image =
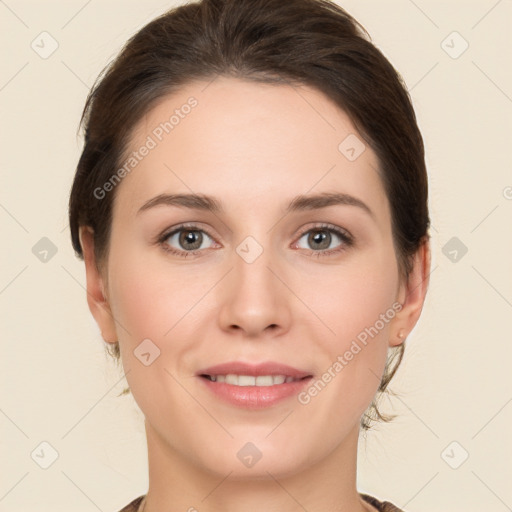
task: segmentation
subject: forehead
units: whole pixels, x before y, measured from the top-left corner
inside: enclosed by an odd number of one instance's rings
[[[376,210],[388,208],[378,171],[378,161],[375,154],[358,133],[347,114],[322,93],[311,87],[265,84],[218,76],[213,82],[195,82],[164,98],[143,117],[134,129],[123,166],[130,160],[132,165],[126,165],[125,176],[118,187],[115,209],[123,208],[125,214],[130,214],[145,201],[158,194],[199,192],[223,198],[226,202],[240,206],[256,201],[285,200],[287,196],[335,189],[358,196],[373,204]]]

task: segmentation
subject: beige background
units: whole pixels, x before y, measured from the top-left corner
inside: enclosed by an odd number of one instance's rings
[[[510,365],[512,358],[511,314],[512,310],[512,159],[510,151],[512,128],[512,75],[510,64],[512,6],[510,0],[451,1],[413,0],[347,0],[340,3],[366,27],[377,44],[403,76],[411,92],[426,144],[430,183],[433,253],[431,284],[423,316],[407,342],[406,358],[391,388],[401,395],[385,403],[385,409],[400,416],[361,439],[358,489],[386,499],[411,512],[461,511],[470,512],[512,510],[512,391]],[[1,431],[0,511],[35,511],[114,512],[147,489],[147,466],[143,417],[131,396],[117,397],[126,384],[121,371],[104,355],[103,342],[86,306],[83,264],[75,258],[70,245],[66,210],[68,193],[82,141],[75,134],[86,94],[101,69],[135,30],[174,4],[170,1],[38,1],[0,0],[3,61],[0,78],[1,135],[1,169],[0,216],[3,244],[0,286],[2,321],[0,425]],[[30,46],[46,30],[60,47],[45,60]],[[43,262],[31,250],[43,236],[51,240],[58,252]],[[448,241],[456,236],[469,250],[454,263]],[[51,448],[39,443],[48,442],[59,456],[47,470],[36,464],[50,461]],[[453,35],[440,45],[455,30],[470,46],[459,58],[453,58],[465,42]],[[461,463],[466,451],[470,456],[457,470],[450,467]]]

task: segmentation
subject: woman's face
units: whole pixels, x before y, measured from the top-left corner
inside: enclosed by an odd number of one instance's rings
[[[388,347],[398,343],[399,326],[411,330],[416,317],[399,306],[406,301],[407,287],[400,281],[392,236],[389,204],[378,171],[377,157],[368,145],[364,146],[348,116],[314,88],[260,84],[220,77],[210,83],[197,81],[159,103],[135,128],[121,182],[104,188],[107,193],[116,193],[106,274],[96,282],[107,298],[103,308],[92,307],[106,341],[119,340],[123,365],[133,395],[145,416],[149,443],[168,455],[223,476],[285,475],[312,466],[315,462],[339,455],[356,442],[360,419],[377,391],[384,369]],[[88,268],[88,284],[94,298],[93,273]],[[204,199],[185,198],[197,194]]]

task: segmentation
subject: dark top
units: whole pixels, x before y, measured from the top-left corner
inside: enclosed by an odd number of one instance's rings
[[[365,501],[376,508],[380,512],[406,512],[391,503],[386,501],[382,502],[371,496],[360,492],[360,495],[363,499]],[[142,495],[134,500],[119,512],[137,512],[140,505],[145,495]]]

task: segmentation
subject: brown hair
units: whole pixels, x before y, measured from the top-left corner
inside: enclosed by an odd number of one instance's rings
[[[79,239],[79,227],[85,225],[93,228],[96,260],[99,268],[107,260],[115,189],[99,200],[94,192],[111,179],[120,165],[134,127],[144,114],[159,100],[193,80],[206,80],[220,75],[267,83],[309,85],[324,93],[348,114],[360,134],[378,157],[380,174],[390,203],[393,238],[401,277],[407,278],[411,269],[412,257],[429,235],[428,188],[423,142],[407,90],[399,74],[371,41],[365,29],[339,6],[327,0],[204,0],[174,8],[150,22],[130,39],[117,57],[98,78],[87,99],[81,121],[85,134],[85,143],[77,168],[69,203],[69,218],[72,243],[77,255],[83,257]],[[405,347],[404,343],[389,350],[387,365],[375,399],[365,414],[360,426],[368,430],[372,420],[390,421],[394,416],[382,416],[377,407],[377,400],[386,389],[402,360]],[[119,363],[119,347],[117,342],[109,351]]]

